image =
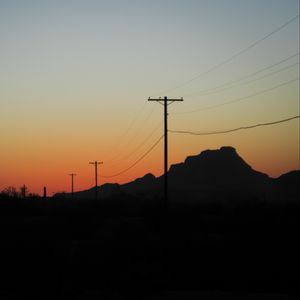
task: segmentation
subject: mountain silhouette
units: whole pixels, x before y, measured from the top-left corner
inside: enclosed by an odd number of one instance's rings
[[[240,157],[235,148],[228,146],[224,146],[219,149],[211,150],[206,150],[197,155],[187,157],[184,162],[172,165],[169,170],[169,190],[171,198],[175,200],[190,199],[203,200],[222,195],[233,196],[247,195],[247,197],[265,197],[272,194],[272,198],[279,190],[283,196],[285,190],[297,191],[300,171],[293,171],[274,179],[263,173],[255,170]],[[161,197],[163,194],[163,184],[164,176],[156,177],[150,173],[127,184],[108,183],[98,187],[99,191],[99,198],[104,199],[112,196],[125,195],[132,195],[145,197],[149,198],[154,197]],[[76,193],[77,199],[82,199],[93,198],[95,193],[94,188]]]
[[[278,191],[281,195],[291,199],[297,199],[299,198],[300,188],[299,189],[300,183],[300,170],[295,170],[284,174],[274,180],[275,182],[276,187]]]
[[[299,189],[300,177],[300,170],[295,170],[284,174],[277,178],[276,181],[282,186],[287,188],[291,188],[298,187]]]
[[[171,185],[175,187],[181,186],[185,186],[189,188],[210,187],[217,188],[238,187],[238,188],[267,182],[269,178],[267,175],[254,170],[239,156],[233,147],[222,147],[217,150],[207,150],[200,153],[199,155],[187,157],[184,163],[177,164],[171,166],[169,173]]]

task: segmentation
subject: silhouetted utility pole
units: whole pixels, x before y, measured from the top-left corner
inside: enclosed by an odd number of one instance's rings
[[[20,188],[21,192],[21,196],[24,198],[26,198],[28,189],[25,184]]]
[[[154,101],[158,102],[164,106],[164,195],[163,210],[167,212],[168,200],[168,124],[167,120],[168,112],[167,107],[174,102],[179,101],[183,101],[183,98],[177,99],[168,99],[166,96],[163,98],[154,99],[148,98],[148,101]]]
[[[94,165],[95,169],[95,198],[97,202],[98,196],[98,181],[97,183],[98,174],[97,169],[99,164],[103,164],[103,162],[93,161],[95,162],[90,162],[88,163]]]
[[[45,201],[47,197],[47,191],[46,186],[44,186],[43,191],[43,197]]]
[[[74,176],[76,176],[76,174],[72,173],[68,175],[71,176],[71,195],[73,201],[74,195]]]

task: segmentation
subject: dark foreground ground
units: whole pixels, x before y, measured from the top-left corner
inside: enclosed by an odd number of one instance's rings
[[[299,226],[300,206],[296,204],[239,203],[231,204],[208,204],[190,208],[182,208],[178,207],[162,217],[155,208],[138,211],[114,210],[113,206],[108,209],[91,204],[74,207],[43,203],[41,200],[35,200],[34,205],[4,205],[1,210],[0,223],[0,299],[22,299],[28,296],[39,299],[181,299],[298,299],[300,278],[299,257]]]

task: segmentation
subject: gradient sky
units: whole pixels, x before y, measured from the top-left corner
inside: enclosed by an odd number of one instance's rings
[[[0,135],[1,141],[0,164],[0,190],[9,185],[18,187],[26,183],[31,192],[42,193],[43,186],[47,186],[49,195],[57,191],[70,191],[70,178],[67,174],[73,172],[78,174],[75,180],[75,190],[90,188],[94,183],[94,171],[89,161],[97,160],[105,162],[99,169],[99,174],[109,175],[117,173],[132,164],[148,150],[163,133],[163,109],[160,104],[145,101],[150,96],[184,97],[184,102],[170,105],[169,129],[179,130],[211,131],[282,119],[299,114],[299,82],[295,81],[257,96],[213,109],[190,113],[186,112],[248,96],[284,83],[299,77],[299,54],[249,79],[258,78],[271,73],[275,74],[213,94],[207,90],[235,80],[281,61],[299,52],[299,18],[283,29],[223,66],[179,88],[175,88],[220,63],[269,33],[299,13],[299,0],[182,0],[66,1],[0,0]],[[169,150],[170,164],[182,161],[189,155],[195,155],[206,149],[214,149],[226,145],[234,146],[242,157],[254,168],[275,177],[294,169],[299,169],[299,120],[287,123],[221,135],[195,136],[170,134]],[[109,179],[99,177],[99,183],[110,182],[124,183],[150,172],[160,176],[163,171],[163,143],[161,143],[140,163],[122,175]]]

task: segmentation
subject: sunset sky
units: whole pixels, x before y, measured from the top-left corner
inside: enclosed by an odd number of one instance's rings
[[[185,101],[169,105],[169,130],[207,131],[222,130],[283,119],[299,114],[299,18],[242,53],[247,48],[299,14],[299,0],[293,0],[123,0],[97,1],[57,0],[47,1],[19,0],[0,0],[0,133],[1,141],[0,164],[0,190],[7,186],[19,186],[26,184],[31,192],[42,194],[43,186],[47,186],[48,194],[70,190],[70,173],[76,173],[75,190],[91,188],[94,184],[94,169],[88,162],[96,160],[105,162],[99,168],[99,184],[110,182],[125,183],[150,172],[157,176],[163,173],[163,141],[134,168],[121,175],[104,179],[100,175],[113,175],[127,168],[143,155],[163,134],[163,107],[157,103],[147,101],[148,97],[183,97]],[[181,162],[189,155],[199,154],[202,150],[219,148],[224,145],[232,146],[255,169],[274,177],[299,167],[299,118],[286,123],[220,135],[198,136],[169,133],[169,164]],[[235,100],[241,100],[225,105],[217,105]]]

